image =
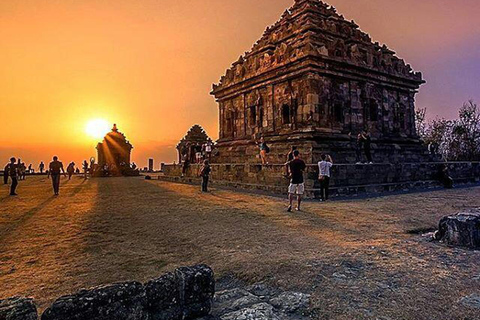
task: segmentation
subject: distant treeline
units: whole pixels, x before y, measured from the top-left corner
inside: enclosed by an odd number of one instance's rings
[[[453,120],[449,120],[442,118],[438,118],[429,122],[426,121],[426,108],[422,109],[416,111],[416,121],[418,133],[428,146],[430,151],[442,155],[443,159],[449,161],[480,161],[480,111],[477,105],[474,101],[470,100],[463,105],[459,111],[458,119]]]

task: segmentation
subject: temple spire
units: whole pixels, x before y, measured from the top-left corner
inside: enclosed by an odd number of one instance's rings
[[[117,126],[118,125],[114,124],[112,130],[112,132],[118,132]]]

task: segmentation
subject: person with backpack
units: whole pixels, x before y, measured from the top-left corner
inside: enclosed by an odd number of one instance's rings
[[[264,137],[261,137],[261,138],[258,144],[260,151],[260,156],[262,163],[262,165],[268,165],[268,154],[270,151],[270,149],[266,143]]]

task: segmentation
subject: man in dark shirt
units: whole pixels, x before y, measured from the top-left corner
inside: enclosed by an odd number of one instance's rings
[[[290,172],[291,182],[288,189],[289,197],[289,206],[287,210],[289,212],[291,212],[293,203],[294,196],[297,195],[297,206],[296,210],[300,211],[301,200],[304,193],[304,181],[303,174],[306,168],[306,165],[304,161],[300,159],[300,154],[298,150],[293,151],[294,159],[289,162],[289,168]]]
[[[18,167],[16,163],[16,160],[13,156],[10,160],[10,164],[8,165],[9,175],[12,181],[11,187],[10,190],[10,194],[11,196],[15,196],[17,195],[16,190],[16,188],[18,184],[18,179],[19,171]]]
[[[209,177],[211,170],[211,168],[208,160],[204,160],[204,163],[201,170],[200,175],[202,179],[202,189],[201,187],[202,192],[208,192],[208,185]]]
[[[59,161],[57,156],[53,156],[53,161],[49,164],[49,168],[48,177],[52,176],[52,181],[54,193],[55,195],[59,195],[60,179],[60,175],[62,171],[65,177],[67,175],[66,174],[64,170],[63,163]]]

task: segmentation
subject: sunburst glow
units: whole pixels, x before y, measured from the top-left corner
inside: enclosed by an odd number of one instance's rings
[[[111,125],[109,122],[103,119],[94,119],[87,122],[85,129],[86,134],[87,134],[91,137],[97,139],[101,139],[110,131]]]

